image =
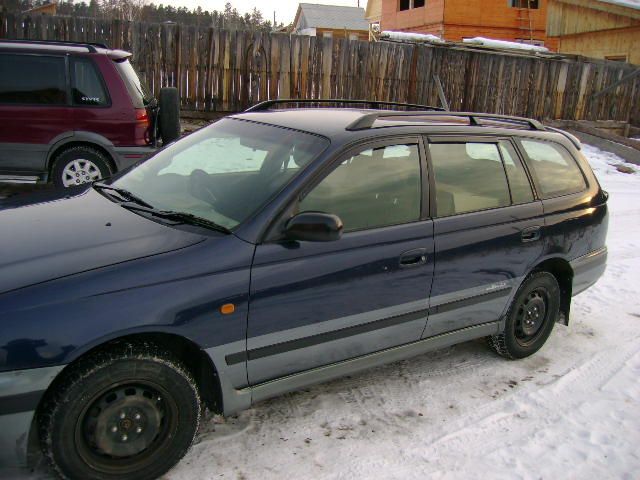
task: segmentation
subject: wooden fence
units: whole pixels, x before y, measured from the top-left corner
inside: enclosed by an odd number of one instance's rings
[[[500,113],[538,118],[612,120],[640,119],[640,75],[592,101],[594,94],[612,85],[637,67],[622,63],[553,56],[538,57],[530,55],[458,47],[356,41],[191,27],[176,25],[46,16],[30,17],[8,15],[0,18],[0,37],[98,42],[133,52],[133,62],[155,93],[162,86],[178,86],[184,109],[202,111],[239,111],[262,100],[273,98],[341,98],[379,100],[438,105],[439,101],[434,76],[439,75],[452,110]]]

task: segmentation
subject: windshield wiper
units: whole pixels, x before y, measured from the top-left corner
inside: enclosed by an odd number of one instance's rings
[[[152,205],[125,189],[111,186],[103,183],[94,183],[93,187],[99,190],[104,190],[113,191],[120,195],[124,199],[135,203],[151,209],[155,209]]]
[[[125,205],[122,206],[131,210],[145,212],[151,214],[151,215],[166,219],[179,221],[183,223],[202,227],[217,231],[226,234],[232,234],[231,230],[210,220],[189,213],[151,208],[144,208],[133,205]]]

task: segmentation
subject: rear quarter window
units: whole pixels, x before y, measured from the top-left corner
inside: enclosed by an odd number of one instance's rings
[[[564,147],[553,143],[531,140],[521,140],[522,146],[528,158],[528,164],[535,178],[540,197],[544,199],[583,191],[586,187],[585,179],[576,161]]]
[[[91,60],[87,59],[75,58],[72,64],[72,96],[74,105],[83,106],[106,106],[110,103],[108,95],[101,76],[96,67]]]
[[[64,57],[58,56],[13,54],[4,54],[0,55],[0,104],[46,105],[65,105],[67,101],[66,65]]]

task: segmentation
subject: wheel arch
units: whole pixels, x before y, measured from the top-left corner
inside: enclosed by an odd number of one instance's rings
[[[574,272],[570,264],[566,259],[559,257],[551,257],[540,262],[532,268],[531,273],[538,272],[547,272],[553,275],[556,279],[560,288],[560,315],[558,322],[568,326],[570,310]]]
[[[180,335],[164,332],[142,332],[129,334],[107,340],[83,351],[79,354],[59,372],[43,394],[35,411],[29,434],[28,445],[28,463],[33,464],[40,449],[37,424],[39,416],[47,397],[53,392],[64,379],[64,375],[72,366],[101,350],[107,349],[116,344],[127,343],[139,344],[146,343],[152,343],[171,352],[184,363],[186,367],[193,376],[199,389],[201,397],[208,408],[217,413],[223,412],[223,398],[218,371],[212,360],[203,349],[190,339]]]
[[[113,173],[117,172],[116,155],[113,144],[106,138],[98,134],[90,132],[74,132],[70,135],[62,135],[56,138],[50,147],[47,155],[46,166],[46,170],[50,173],[56,158],[62,152],[67,149],[79,146],[83,146],[96,149],[105,155],[109,163],[109,166]]]

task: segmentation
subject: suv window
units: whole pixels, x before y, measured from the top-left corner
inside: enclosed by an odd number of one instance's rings
[[[421,172],[418,144],[402,144],[365,150],[344,161],[315,187],[300,203],[299,211],[320,211],[337,215],[343,220],[345,232],[419,221],[421,209]]]
[[[496,144],[486,143],[438,143],[429,145],[435,178],[436,200],[436,215],[440,217],[481,210],[506,206],[511,204],[510,194],[504,167]]]
[[[101,77],[92,61],[88,59],[73,58],[72,95],[74,105],[93,106],[104,106],[109,104],[109,99],[105,90]]]
[[[583,175],[576,162],[564,147],[552,143],[532,140],[522,140],[521,143],[529,160],[528,164],[537,182],[537,187],[540,191],[540,198],[546,198],[579,192],[587,187]]]
[[[137,72],[128,60],[115,62],[116,68],[124,82],[129,94],[135,108],[143,108],[154,99],[145,83],[141,80]]]
[[[67,103],[65,61],[63,57],[53,56],[9,54],[0,54],[0,103],[11,104],[56,105],[63,105]]]

